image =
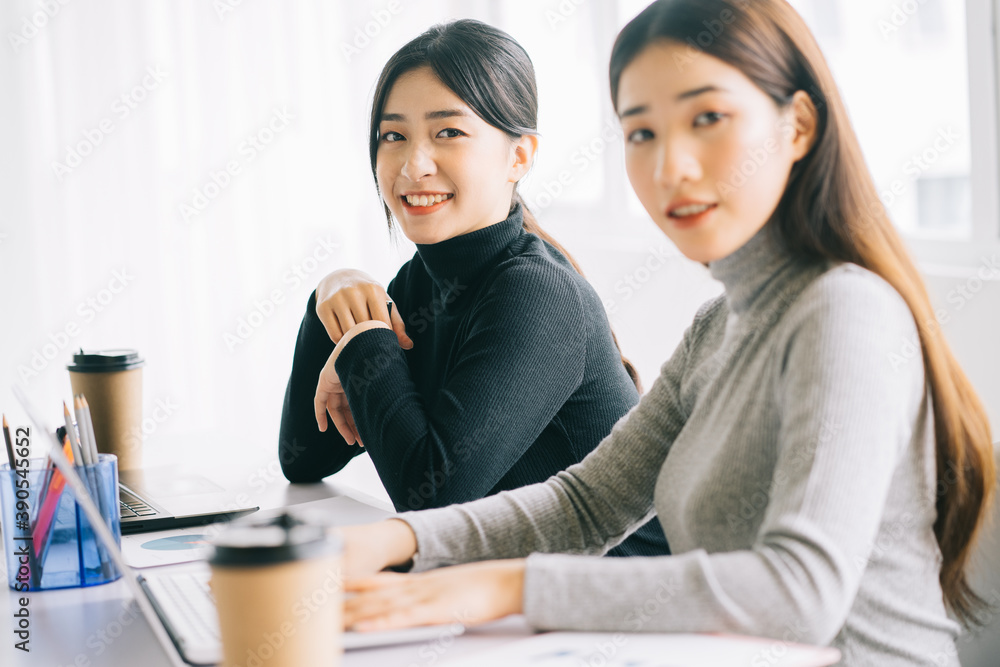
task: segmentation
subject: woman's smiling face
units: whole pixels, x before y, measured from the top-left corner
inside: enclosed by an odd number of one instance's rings
[[[431,244],[474,231],[506,219],[510,208],[514,185],[529,169],[534,152],[535,138],[528,136],[514,142],[502,131],[490,125],[477,115],[426,66],[401,75],[388,94],[380,122],[376,166],[379,188],[388,207],[408,238],[415,243]]]
[[[728,256],[748,241],[770,219],[786,187],[792,165],[808,152],[813,134],[808,123],[803,125],[795,113],[812,107],[805,92],[796,91],[793,104],[781,108],[739,70],[719,59],[667,40],[648,45],[622,72],[618,90],[617,107],[624,131],[627,174],[636,193],[651,218],[688,258],[705,263]]]

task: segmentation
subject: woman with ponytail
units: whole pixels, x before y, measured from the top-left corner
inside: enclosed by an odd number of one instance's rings
[[[356,576],[406,564],[417,574],[375,574],[349,584],[358,594],[346,604],[347,624],[359,628],[385,628],[449,621],[456,610],[475,609],[475,622],[520,612],[537,628],[606,631],[724,632],[835,646],[847,665],[958,665],[955,641],[961,624],[974,625],[983,602],[968,585],[968,560],[995,486],[994,455],[985,411],[940,334],[922,280],[883,208],[823,55],[801,18],[784,0],[657,0],[624,27],[613,48],[610,65],[611,94],[625,137],[625,160],[630,182],[654,223],[692,260],[706,263],[726,292],[703,306],[649,392],[583,462],[541,483],[457,507],[404,514],[397,519],[347,530],[347,566]],[[597,559],[655,512],[671,545],[671,556],[616,562]],[[918,336],[923,355],[900,364],[899,349]],[[645,614],[650,595],[664,584],[670,599]]]
[[[416,510],[463,502],[541,481],[583,459],[639,399],[638,377],[618,349],[600,300],[565,250],[541,230],[517,194],[517,183],[531,167],[537,144],[537,95],[533,67],[526,53],[508,34],[477,21],[461,20],[430,29],[400,49],[384,67],[374,93],[369,137],[371,168],[391,229],[395,220],[418,250],[385,289],[361,271],[341,270],[326,277],[311,297],[300,329],[282,414],[279,457],[286,477],[293,482],[317,481],[339,470],[359,452],[367,450],[397,510]],[[611,551],[613,556],[668,554],[660,525],[653,520]]]

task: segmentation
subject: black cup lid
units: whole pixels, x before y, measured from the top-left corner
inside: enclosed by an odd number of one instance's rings
[[[114,349],[85,352],[82,348],[73,357],[73,362],[67,366],[68,370],[76,372],[110,372],[128,370],[142,366],[144,361],[135,350],[127,349]]]
[[[212,540],[213,552],[209,559],[212,565],[231,566],[254,566],[279,563],[313,558],[335,553],[340,550],[340,541],[322,525],[305,522],[286,511],[272,518],[251,517],[233,522],[229,527]]]

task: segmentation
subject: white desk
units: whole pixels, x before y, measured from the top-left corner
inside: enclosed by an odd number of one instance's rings
[[[131,591],[123,580],[90,588],[47,591],[28,594],[30,617],[30,654],[14,649],[15,611],[19,594],[7,588],[4,575],[4,594],[0,594],[0,663],[5,667],[131,667],[176,667],[168,652],[164,650],[144,618],[132,616]],[[440,638],[417,644],[346,652],[343,667],[390,667],[394,665],[428,665],[529,636],[531,632],[521,618],[510,618],[456,637],[443,629]],[[214,471],[208,475],[236,493],[244,493],[263,509],[276,508],[342,495],[346,495],[381,509],[392,511],[385,503],[333,482],[311,485],[292,485],[272,477],[261,485],[261,476],[245,471],[236,474]]]
[[[32,594],[29,607],[32,611],[30,655],[12,648],[13,637],[10,633],[9,595],[0,596],[0,613],[4,619],[3,643],[0,647],[0,663],[6,667],[137,667],[175,667],[144,619],[131,617],[125,604],[131,599],[130,591],[121,580],[111,584],[85,589],[70,589]],[[384,667],[434,664],[529,636],[530,630],[520,617],[512,617],[483,627],[470,629],[463,635],[454,637],[443,629],[440,638],[420,643],[375,649],[358,650],[345,653],[342,663],[343,667]]]
[[[5,594],[0,593],[0,662],[3,667],[185,667],[174,651],[163,647],[145,618],[133,615],[130,589],[124,580],[90,588],[47,591],[29,594],[31,652],[27,654],[15,649],[13,612],[21,595],[7,589],[4,575]],[[467,629],[465,634],[454,636],[445,625],[433,639],[419,643],[345,652],[342,667],[427,667],[482,652],[490,655],[498,648],[532,635],[522,617],[511,617],[488,625]],[[235,493],[241,493],[264,510],[290,506],[340,496],[347,496],[368,506],[387,511],[392,509],[385,501],[367,496],[346,485],[330,482],[312,485],[291,485],[271,472],[261,477],[261,466],[248,466],[234,473],[220,466],[207,475]],[[343,523],[352,523],[349,517],[339,516]],[[361,514],[369,511],[355,507],[354,512]],[[830,664],[826,661],[809,664]]]

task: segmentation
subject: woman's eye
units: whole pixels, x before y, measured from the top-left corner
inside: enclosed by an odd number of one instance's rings
[[[725,115],[718,112],[710,111],[697,115],[694,122],[695,126],[707,126],[712,125],[722,119]],[[708,122],[699,122],[703,120]]]
[[[389,143],[400,141],[404,139],[402,135],[397,132],[390,131],[382,134],[382,141]]]
[[[453,128],[448,128],[439,132],[438,135],[439,137],[448,138],[454,138],[460,136],[465,136],[465,133],[457,129]]]
[[[653,133],[647,129],[639,129],[631,132],[627,135],[627,140],[629,143],[636,144],[652,139]]]

